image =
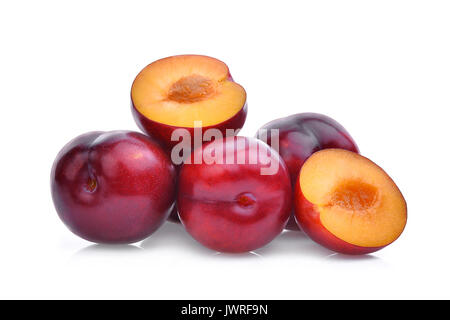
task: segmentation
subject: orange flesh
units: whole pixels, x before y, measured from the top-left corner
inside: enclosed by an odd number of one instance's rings
[[[194,121],[201,121],[203,126],[208,126],[220,123],[232,117],[242,109],[246,100],[245,90],[238,84],[228,79],[229,72],[227,66],[222,62],[211,57],[191,55],[171,57],[159,60],[149,65],[141,71],[134,81],[131,94],[134,105],[138,111],[151,120],[169,125],[181,127],[195,127]]]
[[[331,233],[337,237],[351,244],[366,247],[379,247],[387,245],[395,240],[402,232],[405,226],[407,217],[406,203],[400,191],[388,175],[379,167],[371,161],[355,153],[338,149],[325,149],[314,154],[304,163],[299,177],[301,189],[306,199],[315,205],[320,215],[320,220],[323,226]]]

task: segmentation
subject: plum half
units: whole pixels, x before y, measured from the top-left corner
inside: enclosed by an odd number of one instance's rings
[[[198,122],[204,131],[211,128],[219,129],[225,137],[227,128],[236,132],[243,127],[247,114],[246,93],[243,87],[233,81],[227,65],[221,61],[211,57],[199,55],[179,55],[161,59],[154,62],[145,67],[137,76],[133,83],[131,91],[132,111],[136,122],[143,131],[161,141],[167,146],[173,147],[179,140],[172,140],[172,134],[174,130],[182,128],[193,134]]]
[[[339,253],[350,254],[365,254],[377,251],[395,241],[404,230],[407,219],[407,206],[404,197],[392,179],[377,165],[368,159],[356,153],[340,149],[326,149],[313,154],[304,164],[297,180],[295,195],[295,217],[302,229],[311,239],[324,246]]]

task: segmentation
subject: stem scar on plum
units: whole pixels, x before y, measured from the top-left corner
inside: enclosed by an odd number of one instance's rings
[[[97,188],[97,182],[95,178],[89,177],[87,181],[87,183],[85,187],[86,191],[90,192],[90,193],[94,192]]]
[[[247,208],[247,207],[251,207],[256,203],[256,199],[253,194],[245,192],[238,195],[236,198],[237,203],[242,207]]]

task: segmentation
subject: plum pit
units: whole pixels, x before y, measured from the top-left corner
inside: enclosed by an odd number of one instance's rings
[[[171,85],[168,94],[168,99],[174,101],[181,103],[192,103],[202,101],[207,99],[214,95],[216,91],[216,87],[215,82],[208,78],[198,74],[195,74],[183,77]]]
[[[376,187],[365,182],[359,181],[350,180],[345,182],[338,186],[332,194],[330,204],[332,206],[338,206],[345,209],[350,210],[362,211],[371,208],[375,204],[377,200],[377,196],[378,192]]]

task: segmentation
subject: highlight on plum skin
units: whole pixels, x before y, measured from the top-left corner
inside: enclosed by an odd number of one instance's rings
[[[299,113],[287,117],[274,120],[261,127],[257,132],[256,137],[266,142],[277,150],[287,165],[290,175],[292,186],[295,189],[296,182],[303,163],[314,153],[321,150],[329,148],[339,148],[355,152],[359,152],[357,145],[346,129],[339,123],[333,119],[325,115],[316,113]],[[300,230],[294,218],[294,211],[285,228],[291,230]],[[276,141],[272,141],[272,130],[278,130],[278,137]]]
[[[223,160],[208,164],[205,160],[200,163],[186,163],[182,166],[179,177],[177,205],[180,218],[187,231],[192,237],[205,246],[216,251],[232,253],[248,252],[259,248],[267,244],[281,233],[290,215],[292,204],[292,191],[288,171],[281,157],[266,144],[254,138],[236,136],[214,141],[200,148],[195,149],[191,158],[195,158],[200,153],[206,154],[211,150],[222,150]],[[262,175],[261,170],[268,167],[268,162],[257,156],[262,151],[269,156],[270,161],[279,168],[270,175]],[[234,159],[245,159],[245,161],[228,163],[225,160],[226,154],[231,154]],[[258,160],[252,163],[249,159],[253,158]]]
[[[175,169],[169,157],[156,141],[140,133],[129,131],[112,131],[110,132],[91,132],[78,136],[67,144],[59,153],[54,162],[51,173],[51,189],[53,201],[59,217],[73,233],[91,242],[114,244],[133,243],[150,236],[166,219],[175,204]]]
[[[313,154],[304,164],[298,177],[294,195],[295,211],[295,219],[302,229],[311,239],[327,248],[340,253],[354,255],[371,253],[381,249],[394,242],[401,234],[406,226],[407,216],[407,207],[405,199],[396,185],[383,169],[368,159],[356,153],[340,149],[326,149]]]

